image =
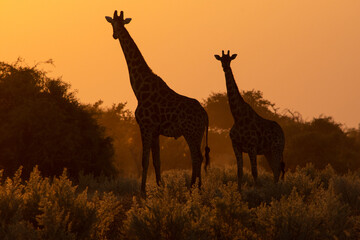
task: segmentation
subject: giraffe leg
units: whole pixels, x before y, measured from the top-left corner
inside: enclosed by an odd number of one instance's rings
[[[249,154],[248,152],[251,164],[251,169],[255,184],[257,183],[257,179],[258,175],[257,166],[256,152],[250,152]]]
[[[198,155],[197,153],[198,157],[197,158],[199,159],[196,170],[197,172],[197,176],[199,180],[199,188],[200,188],[202,183],[201,178],[201,167],[203,159],[203,157],[201,153],[200,147],[199,145]]]
[[[154,136],[151,147],[153,163],[155,171],[156,177],[156,181],[158,186],[160,186],[161,179],[160,166],[160,151],[159,140],[159,136],[156,136],[155,138]]]
[[[192,159],[192,172],[191,183],[191,187],[193,187],[196,181],[197,175],[197,165]]]
[[[200,137],[200,141],[193,141],[195,140],[188,138],[190,137],[185,137],[186,140],[188,144],[190,150],[192,162],[192,171],[191,186],[193,186],[195,184],[197,176],[199,179],[199,189],[201,186],[201,166],[203,158],[202,154],[201,153],[201,139]]]
[[[243,176],[243,156],[242,151],[238,144],[233,140],[232,141],[233,148],[236,158],[237,162],[237,166],[238,186],[238,190],[241,191],[242,180]]]
[[[146,193],[145,186],[146,188],[146,185],[147,174],[149,163],[149,159],[151,143],[151,135],[149,132],[141,130],[142,143],[143,147],[142,160],[142,166],[143,170],[142,174],[141,193],[144,197]]]
[[[273,152],[265,155],[266,158],[273,172],[274,178],[274,182],[277,183],[279,179],[281,170],[281,159],[280,155],[275,152]]]
[[[201,166],[203,158],[200,150],[200,146],[198,146],[192,151],[191,152],[191,156],[193,160],[192,159],[193,167],[193,174],[191,184],[193,186],[195,184],[197,176],[199,180],[199,189],[201,186]]]

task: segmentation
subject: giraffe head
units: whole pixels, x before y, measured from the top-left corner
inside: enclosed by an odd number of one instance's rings
[[[225,72],[226,69],[230,69],[230,62],[234,59],[236,58],[237,54],[234,54],[230,56],[230,54],[229,49],[227,53],[228,54],[224,54],[224,51],[222,51],[222,55],[221,57],[218,55],[214,55],[217,60],[221,61],[223,69],[224,69]]]
[[[113,17],[114,18],[112,18],[108,16],[105,17],[108,22],[112,24],[113,30],[113,37],[114,39],[118,39],[119,38],[121,29],[124,28],[124,25],[130,23],[131,19],[132,18],[128,18],[124,19],[123,14],[124,16],[123,11],[120,12],[120,16],[117,15],[117,10],[115,10]]]

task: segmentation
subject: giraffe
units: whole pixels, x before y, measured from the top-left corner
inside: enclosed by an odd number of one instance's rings
[[[230,66],[231,61],[235,59],[237,54],[230,55],[229,50],[226,55],[222,50],[222,56],[214,55],[217,60],[221,61],[222,67],[225,74],[228,99],[231,112],[234,119],[234,124],[231,129],[229,134],[231,139],[234,152],[237,160],[238,173],[238,189],[241,190],[241,186],[243,174],[243,152],[248,153],[250,159],[252,175],[256,184],[258,175],[257,170],[257,163],[256,159],[257,155],[265,155],[266,158],[274,174],[274,182],[278,182],[281,171],[282,173],[281,179],[284,179],[285,169],[284,171],[285,165],[283,161],[283,152],[285,141],[283,130],[277,122],[266,119],[263,118],[256,113],[249,104],[245,102],[239,91]]]
[[[142,171],[141,194],[146,195],[146,182],[150,151],[151,151],[156,177],[157,184],[160,185],[161,180],[160,167],[160,157],[159,136],[161,135],[177,139],[183,135],[190,149],[192,164],[192,172],[191,185],[195,184],[197,177],[199,180],[199,188],[201,185],[201,166],[203,158],[201,150],[201,145],[205,129],[206,131],[205,162],[205,171],[209,164],[208,129],[208,116],[205,110],[197,100],[181,95],[172,90],[160,77],[154,74],[146,62],[136,44],[125,27],[131,20],[131,18],[124,19],[122,10],[119,17],[115,10],[113,18],[106,16],[106,20],[113,26],[113,38],[119,40],[122,49],[127,63],[131,86],[138,101],[137,107],[135,111],[135,118],[140,128],[142,143]]]

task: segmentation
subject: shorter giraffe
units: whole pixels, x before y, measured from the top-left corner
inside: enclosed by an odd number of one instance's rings
[[[285,141],[283,130],[277,122],[265,119],[258,115],[249,104],[244,101],[239,91],[230,66],[231,61],[236,58],[236,54],[230,56],[229,51],[226,55],[222,50],[222,56],[214,55],[217,60],[221,61],[226,80],[227,93],[231,112],[234,119],[234,124],[230,131],[230,136],[237,161],[238,169],[238,189],[241,190],[241,186],[243,174],[243,152],[248,153],[251,163],[252,174],[255,182],[257,181],[257,166],[256,155],[265,155],[266,158],[274,174],[274,181],[278,182],[281,171],[283,180],[285,172],[285,165],[283,161],[283,152]]]

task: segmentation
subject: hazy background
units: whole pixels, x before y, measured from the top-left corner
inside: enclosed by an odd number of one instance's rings
[[[55,68],[46,67],[51,76],[61,76],[76,89],[81,102],[93,103],[102,98],[105,105],[127,101],[131,111],[136,107],[136,99],[130,86],[125,60],[118,41],[113,41],[111,25],[103,17],[112,15],[115,9],[124,11],[125,16],[133,19],[127,28],[139,47],[150,67],[167,82],[169,86],[179,93],[201,100],[207,97],[212,92],[225,91],[225,80],[220,64],[213,56],[228,48],[239,57],[231,64],[240,89],[247,90],[255,89],[263,92],[265,98],[270,100],[282,108],[289,108],[300,112],[306,120],[324,113],[349,127],[356,127],[360,121],[360,103],[358,96],[360,85],[360,1],[351,0],[345,1],[312,1],[308,0],[288,1],[267,1],[239,0],[218,1],[202,0],[192,1],[138,0],[120,1],[110,0],[104,1],[66,0],[60,1],[38,0],[0,0],[0,61],[14,62],[20,55],[29,65],[52,58],[55,62]]]

